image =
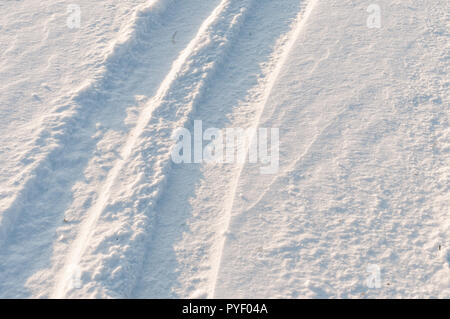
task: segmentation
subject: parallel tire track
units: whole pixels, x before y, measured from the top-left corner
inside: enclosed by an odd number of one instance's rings
[[[86,289],[95,291],[103,296],[128,296],[140,270],[145,249],[143,243],[151,230],[156,205],[165,183],[167,171],[171,167],[170,150],[173,144],[172,136],[176,129],[184,126],[188,122],[190,113],[194,110],[215,70],[222,60],[239,29],[248,9],[253,1],[223,0],[201,27],[197,35],[174,63],[155,96],[142,111],[136,126],[130,134],[121,152],[120,158],[111,169],[95,203],[89,210],[76,239],[72,244],[64,266],[60,273],[52,296],[57,298],[72,296],[73,289],[71,283],[75,275],[74,268],[80,267],[84,273],[81,277],[85,277],[96,272],[91,265],[101,265],[102,276],[87,279]],[[97,232],[97,222],[102,218],[102,229],[114,226],[114,222],[118,220],[128,231],[122,238],[121,247],[115,247],[115,242],[101,230]],[[114,253],[108,254],[114,246]]]
[[[4,244],[14,227],[17,220],[26,208],[26,204],[37,199],[39,195],[35,189],[46,189],[48,185],[43,182],[54,164],[59,159],[65,141],[70,141],[75,129],[79,128],[99,109],[92,103],[82,103],[87,100],[96,101],[107,98],[106,92],[112,81],[117,75],[117,66],[126,62],[137,63],[130,58],[130,53],[138,48],[145,34],[159,17],[165,14],[167,8],[176,0],[154,0],[136,9],[134,18],[121,32],[122,38],[113,44],[104,59],[102,73],[96,81],[87,81],[85,85],[70,96],[67,103],[65,98],[61,98],[64,104],[58,106],[51,117],[47,119],[43,129],[36,142],[35,146],[24,158],[30,157],[45,144],[53,145],[52,149],[33,169],[31,176],[8,208],[0,214],[0,247]],[[134,65],[129,65],[131,69]]]
[[[0,214],[0,291],[3,296],[47,296],[52,289],[53,275],[62,265],[67,248],[77,231],[80,221],[85,221],[85,212],[92,203],[96,203],[98,184],[106,176],[119,153],[121,140],[113,141],[115,155],[111,156],[99,149],[99,144],[110,143],[104,136],[110,133],[127,132],[124,115],[136,105],[136,95],[153,96],[176,58],[189,42],[204,20],[219,1],[215,0],[207,3],[199,0],[186,1],[176,0],[148,1],[136,9],[133,19],[119,32],[119,36],[106,53],[103,61],[98,67],[98,77],[87,81],[85,86],[76,91],[69,97],[62,97],[57,107],[48,118],[34,147],[27,156],[49,150],[31,171],[30,176],[10,207]],[[169,41],[173,30],[181,30],[176,43]],[[87,190],[80,193],[79,185]],[[95,162],[99,159],[103,161],[100,165]]]
[[[147,245],[144,266],[132,296],[140,298],[194,298],[213,297],[221,260],[227,225],[231,217],[232,199],[235,194],[235,185],[240,165],[187,165],[181,164],[175,166],[168,174],[168,181],[157,209],[158,213],[154,221],[155,229]],[[204,98],[192,117],[203,122],[203,128],[216,127],[223,129],[230,127],[248,128],[258,125],[260,114],[269,97],[279,73],[278,69],[288,53],[299,19],[299,12],[303,18],[308,3],[290,0],[277,5],[268,0],[255,2],[241,28],[239,36],[233,44],[226,61],[226,68],[221,68],[208,90],[208,96]],[[239,113],[238,117],[233,116],[235,112]]]

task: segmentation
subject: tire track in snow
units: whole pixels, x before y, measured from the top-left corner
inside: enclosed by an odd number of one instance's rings
[[[159,202],[154,229],[147,245],[143,271],[132,294],[132,298],[195,298],[212,296],[213,275],[212,266],[217,259],[217,248],[225,222],[223,216],[223,208],[229,196],[223,196],[224,189],[228,190],[237,170],[234,164],[224,165],[178,164],[173,166],[167,177],[167,185]],[[239,35],[233,43],[224,63],[208,88],[208,93],[190,117],[203,120],[203,128],[216,127],[220,129],[227,127],[238,127],[245,128],[254,122],[255,114],[255,107],[262,99],[268,79],[281,55],[293,23],[297,17],[297,13],[304,10],[305,5],[296,0],[275,3],[269,0],[263,0],[254,3],[240,29]]]
[[[173,142],[171,136],[177,128],[187,124],[190,114],[202,96],[207,83],[224,57],[245,16],[247,10],[253,1],[223,0],[201,27],[197,35],[177,59],[155,95],[141,113],[136,126],[129,135],[119,159],[109,173],[107,178],[94,205],[88,211],[77,237],[71,247],[64,266],[60,273],[52,296],[58,298],[71,296],[72,291],[75,296],[92,291],[103,296],[128,296],[141,266],[144,249],[142,244],[149,231],[157,202],[164,185],[166,173],[171,164],[170,153]],[[121,219],[119,224],[127,230],[119,247],[102,229],[97,230],[98,223],[103,228],[115,228],[114,219]],[[83,269],[82,279],[84,288],[75,293],[71,285],[74,275],[74,265]],[[87,279],[86,272],[94,276]],[[111,249],[116,249],[110,255]],[[102,223],[98,222],[103,216]]]
[[[370,42],[380,44],[380,51],[367,53],[367,45],[363,41],[353,48],[354,60],[348,52],[353,40],[343,37],[353,21],[346,25],[335,19],[328,27],[335,31],[336,38],[346,41],[335,47],[336,39],[319,41],[316,47],[311,39],[326,39],[326,34],[321,27],[327,23],[326,15],[321,14],[329,5],[321,2],[322,7],[316,7],[307,30],[295,45],[294,52],[299,55],[289,58],[289,68],[285,67],[279,80],[281,91],[275,94],[281,103],[269,103],[263,117],[266,126],[285,128],[282,144],[285,171],[280,171],[272,185],[246,167],[237,190],[246,190],[255,185],[256,190],[249,191],[244,199],[236,198],[233,209],[230,229],[231,239],[226,242],[216,295],[220,298],[232,295],[249,296],[302,297],[358,297],[363,290],[366,297],[413,295],[418,293],[413,289],[419,277],[430,279],[434,269],[442,265],[442,260],[437,260],[437,240],[431,239],[427,250],[410,243],[427,240],[437,227],[427,227],[424,216],[431,219],[430,210],[423,204],[429,199],[422,199],[415,204],[414,194],[420,195],[421,190],[441,189],[431,179],[425,180],[426,167],[431,167],[429,133],[436,131],[443,114],[435,115],[433,128],[423,135],[425,120],[417,115],[421,113],[431,115],[437,110],[441,111],[441,94],[427,93],[435,99],[433,108],[426,109],[416,92],[427,92],[428,82],[419,77],[421,85],[413,85],[412,80],[406,81],[408,90],[388,76],[396,68],[403,70],[405,66],[398,64],[403,51],[399,49],[417,34],[411,29],[400,42],[393,41],[385,34]],[[287,110],[275,107],[283,104],[283,97],[297,78],[292,69],[301,70],[307,57],[313,54],[320,55],[331,47],[329,56],[312,75],[300,76],[299,86],[294,87]],[[366,265],[371,261],[386,270],[384,284],[396,287],[387,291],[367,291],[356,287],[355,281],[364,285]],[[375,71],[372,78],[362,81],[359,76],[345,88],[341,79],[351,78],[355,70],[375,70],[381,56],[390,56],[390,65],[384,67],[382,72]],[[424,48],[430,44],[417,48],[417,54],[409,50],[404,59],[423,56]],[[424,69],[410,67],[411,73],[428,74]],[[336,16],[344,16],[346,5],[342,4],[343,10],[336,8]],[[328,76],[330,70],[339,70],[341,77]],[[317,84],[330,91],[309,90]],[[399,295],[406,281],[407,276],[411,285]],[[433,279],[446,278],[444,270]],[[391,103],[396,106],[396,114],[391,116]],[[439,295],[444,284],[439,288],[429,295]],[[392,250],[393,261],[384,254]],[[363,55],[370,63],[360,62]],[[414,99],[420,106],[414,111]],[[405,116],[399,116],[402,108]],[[338,94],[348,90],[349,94]],[[439,248],[441,256],[446,254]],[[391,94],[384,93],[392,88]],[[389,45],[395,42],[394,49]]]
[[[53,288],[54,275],[62,265],[67,246],[77,232],[80,221],[84,220],[84,213],[96,199],[97,185],[103,181],[110,169],[109,165],[118,158],[122,138],[107,138],[110,132],[121,135],[130,131],[126,123],[127,109],[135,109],[136,95],[153,96],[169,70],[172,63],[193,37],[204,20],[219,1],[204,2],[200,0],[187,1],[175,0],[149,1],[136,9],[135,18],[119,32],[120,37],[111,47],[99,68],[98,78],[87,82],[86,86],[75,92],[72,97],[62,98],[60,105],[48,119],[41,134],[29,156],[39,149],[47,146],[50,150],[36,167],[12,206],[0,215],[0,289],[2,296],[47,296]],[[174,45],[170,40],[170,36],[175,30],[181,30]],[[98,144],[109,144],[106,150]],[[98,130],[97,123],[103,127]],[[100,158],[101,164],[95,163]]]
[[[304,10],[305,11],[300,12],[293,28],[289,36],[289,40],[282,49],[283,53],[275,68],[270,76],[263,100],[260,104],[258,111],[256,125],[253,126],[258,128],[260,120],[278,77],[290,54],[296,40],[303,30],[303,27],[306,23],[318,0],[310,0]],[[239,169],[232,186],[232,201],[228,202],[226,209],[226,223],[224,233],[225,235],[230,232],[230,224],[233,207],[236,196],[240,178],[245,165],[244,162]],[[223,262],[223,252],[228,238],[224,236],[220,245],[219,258],[216,265],[214,266],[215,270],[213,292],[213,297],[216,297],[217,286],[220,269]]]
[[[61,144],[68,140],[76,127],[81,125],[76,121],[86,120],[98,109],[89,103],[79,104],[85,99],[98,100],[104,97],[110,80],[116,76],[115,68],[129,58],[129,53],[136,49],[140,44],[141,39],[152,25],[166,10],[175,0],[154,0],[137,8],[134,19],[121,31],[119,40],[111,46],[110,52],[105,55],[104,64],[104,71],[96,81],[87,81],[85,86],[74,92],[72,96],[68,98],[70,102],[65,102],[66,97],[61,98],[63,105],[59,106],[47,120],[35,146],[24,158],[33,157],[34,153],[46,144],[51,144],[52,148],[46,156],[32,168],[31,176],[7,209],[0,214],[0,247],[2,246],[14,227],[16,221],[25,209],[27,202],[35,201],[39,195],[37,190],[46,188],[42,181],[49,173],[54,161],[58,160]]]

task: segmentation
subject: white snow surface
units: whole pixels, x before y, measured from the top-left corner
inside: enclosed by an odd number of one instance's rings
[[[450,90],[450,6],[448,0],[277,0],[96,0],[5,0],[0,3],[0,298],[450,298]],[[279,128],[279,168],[273,174],[262,174],[258,163],[174,163],[171,156],[175,142],[173,136],[182,127],[194,132],[194,123],[200,119],[204,128]],[[80,8],[80,28],[70,28],[67,22],[74,4]],[[379,8],[381,27],[367,27],[374,8]]]

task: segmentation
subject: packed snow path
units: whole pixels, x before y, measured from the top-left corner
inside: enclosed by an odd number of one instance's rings
[[[57,91],[45,84],[41,94],[32,94],[33,103],[53,103],[43,119],[34,123],[36,133],[22,146],[18,139],[2,137],[0,217],[0,297],[111,298],[304,297],[450,297],[449,184],[450,146],[448,75],[449,71],[449,10],[447,1],[378,1],[375,11],[380,8],[381,26],[372,28],[367,25],[374,4],[349,0],[188,0],[133,1],[117,19],[115,32],[90,36],[94,39],[109,39],[111,44],[103,57],[91,53],[82,73],[93,76],[83,83],[82,78]],[[174,164],[171,158],[174,133],[181,127],[192,129],[195,120],[201,120],[204,128],[279,128],[279,169],[273,174],[261,174],[260,167],[252,164]],[[4,120],[30,122],[24,110],[14,112],[2,107]],[[46,31],[64,6],[57,2],[49,21],[43,21]],[[45,51],[52,39],[50,30],[35,47]],[[5,95],[4,104],[13,109],[20,96]],[[52,71],[48,64],[35,78],[50,77]],[[1,54],[10,59],[18,42]],[[8,88],[20,89],[19,74]],[[13,129],[6,122],[0,127],[5,134]],[[13,74],[3,63],[4,78]],[[20,136],[26,136],[29,128],[19,128]],[[367,283],[375,271],[375,287]],[[67,78],[78,78],[66,69]],[[115,1],[104,1],[115,9]],[[93,22],[84,28],[96,28]],[[33,50],[23,51],[33,57]]]

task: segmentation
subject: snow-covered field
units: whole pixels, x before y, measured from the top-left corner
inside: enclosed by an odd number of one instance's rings
[[[101,0],[2,0],[0,10],[0,298],[450,298],[450,4],[449,0]]]

